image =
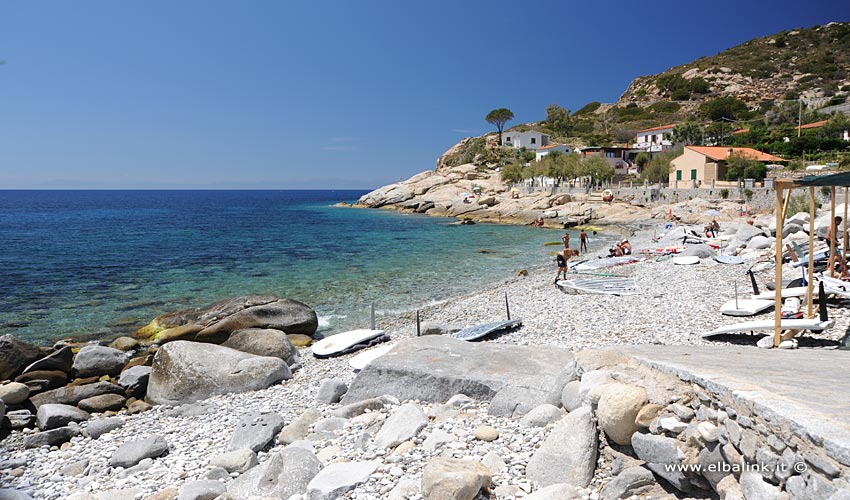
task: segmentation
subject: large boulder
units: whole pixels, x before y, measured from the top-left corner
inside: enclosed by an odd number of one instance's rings
[[[227,450],[232,451],[242,449],[249,449],[255,452],[263,450],[268,444],[272,442],[284,426],[284,420],[279,414],[275,413],[250,412],[242,416],[237,423],[229,445]]]
[[[78,376],[83,377],[106,375],[115,375],[119,374],[128,360],[127,354],[120,350],[108,347],[96,345],[90,345],[82,348],[77,354],[74,360],[73,369],[77,371]]]
[[[481,462],[444,457],[431,460],[424,468],[420,487],[424,500],[474,500],[482,489],[486,492],[489,491],[492,478],[489,470]]]
[[[632,435],[639,429],[635,422],[639,411],[647,401],[647,393],[644,388],[625,384],[616,383],[604,385],[600,388],[601,394],[598,403],[596,414],[599,426],[605,433],[608,438],[620,445],[630,445]]]
[[[70,440],[79,435],[81,431],[79,425],[72,423],[67,426],[27,435],[24,439],[24,448],[37,448],[43,446],[57,446]]]
[[[55,371],[70,372],[73,361],[73,351],[71,346],[65,346],[57,350],[46,356],[33,362],[24,369],[22,373],[27,373],[35,371]]]
[[[31,392],[38,392],[58,388],[64,386],[67,382],[67,375],[65,372],[56,370],[39,370],[24,373],[15,378],[15,381],[22,383],[30,387]],[[33,388],[37,383],[38,391]]]
[[[277,357],[283,360],[291,367],[300,362],[300,355],[285,332],[273,329],[251,328],[234,332],[222,345],[239,351],[261,356]]]
[[[134,366],[122,371],[117,384],[126,390],[128,395],[137,397],[145,394],[152,369],[150,366]]]
[[[232,500],[246,500],[259,497],[288,499],[294,495],[302,495],[306,493],[308,484],[319,472],[322,468],[321,462],[311,451],[298,447],[287,447],[280,452],[272,454],[268,461],[245,472],[229,484],[227,494]]]
[[[566,483],[576,486],[586,487],[593,477],[596,465],[598,442],[597,428],[591,408],[583,406],[570,413],[556,424],[543,443],[529,460],[526,470],[527,477],[543,486],[561,483]]]
[[[77,405],[80,401],[103,394],[123,394],[124,390],[120,386],[107,382],[96,382],[96,383],[74,386],[67,386],[33,395],[30,398],[30,402],[37,408],[44,404],[54,403],[72,405]]]
[[[30,390],[28,386],[19,382],[10,382],[5,384],[0,385],[0,400],[9,405],[18,405],[23,403],[28,397],[30,393]]]
[[[632,435],[632,447],[637,457],[646,462],[646,466],[656,474],[667,480],[672,485],[681,491],[688,492],[693,488],[686,474],[678,467],[682,462],[685,456],[679,448],[679,442],[672,438],[658,435],[638,433]]]
[[[382,356],[367,365],[356,377],[342,401],[343,405],[384,395],[391,395],[401,400],[417,400],[433,402],[444,402],[459,392],[480,400],[494,400],[500,392],[505,391],[500,404],[512,417],[515,409],[521,406],[526,412],[544,403],[554,403],[547,399],[563,368],[574,360],[572,353],[564,349],[548,347],[532,347],[504,344],[468,342],[441,336],[427,336],[402,341],[393,349],[393,356]]]
[[[269,296],[248,295],[223,300],[203,308],[188,309],[165,314],[156,318],[137,332],[135,336],[161,342],[160,336],[167,332],[171,338],[185,338],[217,343],[225,341],[231,333],[240,330],[255,328],[280,330],[288,334],[297,334],[312,335],[318,327],[318,318],[313,310],[301,302]]]
[[[91,417],[89,413],[73,406],[61,404],[45,404],[38,409],[36,419],[36,425],[41,430],[49,430],[63,427],[72,422],[80,423],[87,420]]]
[[[406,403],[388,418],[376,435],[374,443],[376,448],[381,449],[394,447],[403,442],[415,438],[418,432],[427,425],[428,419],[419,407],[413,403]]]
[[[771,238],[764,236],[758,235],[751,238],[747,244],[748,249],[758,250],[770,248],[775,240]]]
[[[377,459],[372,461],[333,463],[321,470],[308,484],[307,495],[307,500],[331,500],[340,498],[348,491],[354,489],[357,485],[367,482],[372,474],[376,471],[380,463]]]
[[[0,337],[0,380],[10,380],[23,371],[23,369],[43,356],[41,350],[36,346],[17,339],[9,333]]]
[[[169,446],[166,440],[161,436],[152,436],[139,440],[129,441],[117,448],[110,459],[109,464],[114,467],[121,467],[128,468],[136,465],[146,458],[156,458],[168,452]]]
[[[405,202],[414,196],[414,192],[412,187],[405,184],[397,183],[384,186],[364,195],[357,201],[357,205],[369,208],[377,208],[382,206],[395,204]]]
[[[184,341],[176,341],[163,345],[155,355],[148,385],[147,396],[151,403],[177,405],[198,401],[214,395],[263,389],[279,381],[291,378],[290,369],[284,361],[278,358],[256,356],[222,346]]]
[[[684,251],[681,254],[685,256],[696,256],[701,259],[708,258],[716,254],[714,251],[708,244],[695,244],[693,245],[688,245]]]

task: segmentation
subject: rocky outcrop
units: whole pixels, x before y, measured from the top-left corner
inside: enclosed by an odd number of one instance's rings
[[[284,360],[291,368],[300,362],[300,354],[284,332],[280,330],[252,328],[233,332],[222,345],[239,351],[261,356],[277,357]]]
[[[526,468],[527,477],[543,486],[564,483],[580,486],[587,486],[592,479],[596,466],[598,439],[597,429],[592,412],[588,407],[582,407],[570,413],[559,422],[540,447],[530,459]]]
[[[198,401],[212,395],[261,389],[282,380],[291,378],[291,372],[285,362],[278,358],[256,356],[220,346],[182,341],[176,341],[167,344],[158,350],[154,358],[147,391],[147,399],[156,404],[169,404],[176,405]]]
[[[41,350],[35,346],[17,339],[8,333],[7,335],[0,336],[0,380],[8,380],[13,378],[22,372],[26,366],[44,356]]]
[[[318,327],[318,319],[315,312],[303,303],[289,299],[280,299],[276,297],[249,295],[222,300],[204,308],[190,309],[168,313],[158,317],[136,332],[137,337],[155,341],[162,341],[164,337],[169,340],[177,338],[185,338],[214,343],[222,343],[235,331],[255,328],[279,330],[289,334],[313,335]]]

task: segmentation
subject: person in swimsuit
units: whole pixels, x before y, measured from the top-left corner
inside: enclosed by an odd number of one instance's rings
[[[838,228],[843,220],[841,216],[836,216],[828,231],[827,238],[827,243],[833,242],[834,244],[835,252],[833,256],[831,253],[829,260],[829,269],[833,269],[835,263],[835,259],[837,258],[841,271],[840,279],[850,279],[850,273],[848,273],[841,243],[837,236],[838,234]]]
[[[558,267],[558,271],[556,275],[555,282],[556,284],[563,272],[564,279],[568,278],[567,277],[567,272],[568,268],[567,266],[567,262],[569,258],[569,254],[566,248],[556,255],[556,259]]]
[[[570,248],[570,235],[568,231],[567,231],[562,238],[562,240],[564,244],[564,248]]]
[[[587,244],[588,236],[585,230],[583,229],[582,229],[579,236],[580,236],[580,250],[583,254],[587,252]]]

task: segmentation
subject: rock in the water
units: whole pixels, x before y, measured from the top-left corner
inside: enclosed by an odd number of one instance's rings
[[[406,403],[400,407],[394,414],[387,419],[375,437],[374,445],[379,449],[391,448],[416,436],[420,430],[424,428],[428,422],[427,416],[423,412],[416,404],[410,403]]]
[[[246,472],[258,464],[257,454],[253,451],[249,449],[238,449],[215,456],[210,459],[210,466],[219,467],[225,470],[229,473],[237,473],[241,474]]]
[[[105,394],[81,400],[77,405],[82,409],[92,413],[101,413],[107,411],[117,411],[124,407],[126,402],[126,398],[118,394]]]
[[[653,473],[646,468],[637,466],[638,467],[630,467],[624,470],[605,486],[600,497],[604,500],[615,500],[624,499],[642,493],[655,484],[655,479]]]
[[[526,468],[526,477],[544,486],[561,483],[567,483],[577,486],[586,487],[592,479],[596,466],[598,435],[592,412],[589,407],[581,407],[570,413],[556,424],[551,432],[530,459]]]
[[[491,480],[491,473],[481,462],[451,458],[441,458],[432,459],[424,468],[420,485],[421,492],[425,500],[472,500],[476,498],[481,490],[489,491]]]
[[[582,497],[573,485],[562,483],[548,486],[538,490],[527,496],[523,497],[526,500],[570,500],[582,498]]]
[[[45,404],[38,408],[36,419],[36,425],[41,430],[49,430],[63,427],[72,422],[80,423],[87,420],[91,417],[88,412],[69,405],[59,404]]]
[[[324,379],[322,382],[316,398],[317,402],[325,404],[331,404],[338,403],[347,390],[348,388],[344,381],[337,379]]]
[[[678,448],[678,442],[674,439],[664,436],[638,433],[632,435],[632,446],[638,458],[645,461],[647,466],[656,474],[664,478],[680,491],[687,492],[691,490],[692,486],[684,472],[676,469],[675,465],[681,463],[684,455]]]
[[[138,348],[140,344],[136,339],[126,336],[122,336],[117,338],[110,343],[108,347],[122,351],[130,351],[134,350]]]
[[[19,382],[8,382],[10,383],[0,385],[0,398],[6,405],[18,405],[23,403],[29,397],[30,391],[28,386]]]
[[[168,452],[169,446],[165,439],[161,436],[151,436],[146,438],[127,442],[115,450],[109,462],[110,466],[128,468],[136,465],[142,460],[146,458],[156,458]]]
[[[118,375],[128,360],[127,354],[117,349],[96,345],[90,345],[82,348],[77,354],[74,360],[73,369],[77,371],[78,376],[83,377],[105,375]]]
[[[242,416],[237,423],[231,440],[228,449],[230,450],[249,449],[255,452],[263,450],[268,444],[272,442],[284,426],[284,420],[278,413],[268,413],[252,412]]]
[[[341,497],[344,493],[369,480],[370,477],[377,469],[381,462],[376,461],[348,462],[333,463],[321,470],[308,484],[307,495],[307,500],[333,500]]]
[[[121,427],[124,425],[124,420],[118,417],[110,417],[106,418],[101,418],[89,421],[84,431],[88,435],[93,439],[97,439],[102,435]]]
[[[298,447],[287,447],[279,453],[272,454],[268,461],[249,470],[228,485],[228,495],[234,500],[247,500],[251,498],[263,497],[288,499],[295,495],[302,495],[306,493],[308,485],[313,478],[318,474],[322,467],[321,462],[311,451]]]
[[[291,378],[291,372],[285,362],[278,358],[256,356],[225,347],[215,345],[184,341],[175,341],[165,345],[158,350],[155,356],[148,386],[147,398],[153,403],[177,405],[201,400],[213,395],[262,389],[282,380]]]
[[[176,500],[213,500],[221,495],[226,493],[226,487],[222,482],[215,480],[197,480],[186,482],[181,489],[180,493]]]
[[[73,423],[68,426],[45,431],[26,436],[24,440],[24,448],[35,448],[43,446],[55,446],[63,443],[80,434],[80,427]]]
[[[557,421],[562,418],[565,414],[562,410],[555,406],[550,404],[545,404],[539,406],[528,413],[520,420],[522,424],[529,427],[544,427],[549,424]]]
[[[480,400],[491,400],[501,391],[509,387],[522,389],[527,400],[522,403],[530,406],[526,412],[544,402],[562,367],[574,360],[572,353],[564,349],[467,342],[443,336],[427,336],[401,341],[393,350],[394,356],[383,356],[370,363],[358,374],[342,401],[345,404],[387,394],[402,400],[415,400],[442,402],[459,392]]]
[[[620,445],[631,445],[631,435],[637,431],[638,427],[635,422],[638,413],[647,401],[647,393],[644,388],[625,384],[618,383],[604,385],[598,404],[596,414],[598,421],[598,425],[605,433],[608,438]]]
[[[152,367],[146,366],[134,366],[122,371],[118,380],[118,385],[125,389],[128,394],[136,397],[143,396],[146,392],[149,379]]]
[[[41,350],[36,346],[19,340],[10,334],[0,336],[0,380],[8,380],[12,379],[23,371],[23,369],[43,356]]]
[[[288,445],[294,442],[305,438],[308,434],[309,430],[309,426],[319,420],[322,416],[318,410],[310,408],[303,413],[289,424],[282,429],[277,439],[278,443]]]
[[[259,356],[278,357],[292,367],[300,363],[300,354],[283,330],[252,328],[233,332],[230,336],[222,345],[243,352]]]

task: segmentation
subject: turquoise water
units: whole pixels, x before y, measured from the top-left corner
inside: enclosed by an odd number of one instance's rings
[[[367,325],[369,304],[374,301],[379,312],[407,311],[512,275],[517,269],[551,261],[549,253],[558,247],[544,247],[543,242],[559,240],[563,232],[529,227],[486,225],[453,225],[451,219],[331,206],[340,201],[355,201],[363,191],[0,191],[0,333],[43,342],[69,337],[104,338],[133,331],[163,312],[204,305],[232,295],[269,294],[299,300],[314,308],[320,317],[320,330],[331,332]]]

